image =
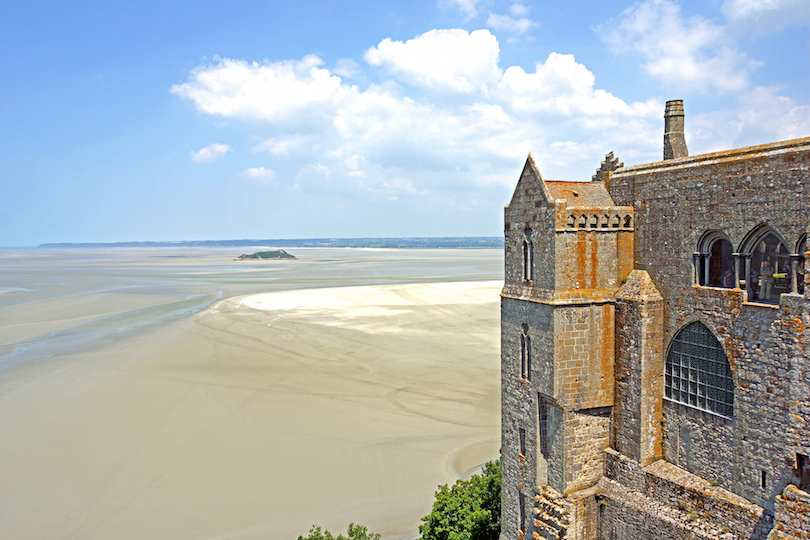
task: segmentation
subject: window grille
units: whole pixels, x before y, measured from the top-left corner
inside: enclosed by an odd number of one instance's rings
[[[688,325],[678,332],[671,345],[666,360],[665,388],[666,396],[670,400],[728,417],[733,417],[734,390],[730,364],[719,342],[706,326],[697,321]]]
[[[538,426],[540,445],[540,453],[545,459],[549,459],[548,440],[548,408],[545,400],[538,393]]]

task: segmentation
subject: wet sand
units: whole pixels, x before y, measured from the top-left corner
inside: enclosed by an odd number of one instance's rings
[[[99,539],[160,538],[185,539],[295,539],[314,523],[341,533],[350,521],[364,524],[387,538],[416,538],[419,518],[428,513],[437,484],[452,482],[499,453],[498,282],[458,283],[392,285],[284,291],[227,298],[201,312],[88,351],[20,364],[3,371],[0,385],[0,529],[7,538]],[[88,303],[86,311],[69,311],[78,321],[95,314]],[[132,299],[132,310],[142,304]]]

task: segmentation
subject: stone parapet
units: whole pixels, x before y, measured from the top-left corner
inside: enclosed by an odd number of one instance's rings
[[[605,451],[605,477],[610,480],[609,486],[614,499],[624,504],[625,499],[632,500],[643,497],[644,503],[634,504],[632,512],[647,513],[649,520],[661,519],[663,529],[682,529],[685,538],[765,539],[772,525],[772,517],[760,507],[735,494],[666,461],[660,460],[642,468],[639,464],[612,449]],[[636,538],[666,538],[662,536],[644,537],[637,534]],[[640,526],[640,535],[648,525]]]
[[[792,485],[788,485],[776,499],[774,522],[774,527],[767,540],[810,540],[810,494]]]

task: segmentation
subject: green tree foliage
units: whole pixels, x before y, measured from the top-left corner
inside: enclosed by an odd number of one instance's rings
[[[309,536],[299,536],[297,540],[380,540],[380,534],[373,533],[369,533],[365,526],[350,523],[347,530],[348,537],[344,536],[340,534],[336,537],[331,534],[328,530],[322,530],[321,527],[313,525],[309,532]]]
[[[419,528],[422,540],[497,540],[500,532],[500,508],[501,476],[500,463],[496,460],[485,464],[482,475],[474,475],[468,480],[459,480],[450,488],[446,485],[441,485],[436,492],[432,511],[429,515],[422,518],[423,523]]]

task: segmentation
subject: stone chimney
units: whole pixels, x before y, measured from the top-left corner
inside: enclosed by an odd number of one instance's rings
[[[664,150],[663,159],[667,160],[685,157],[689,156],[684,134],[684,119],[683,100],[671,100],[666,103],[664,119],[665,119]]]

